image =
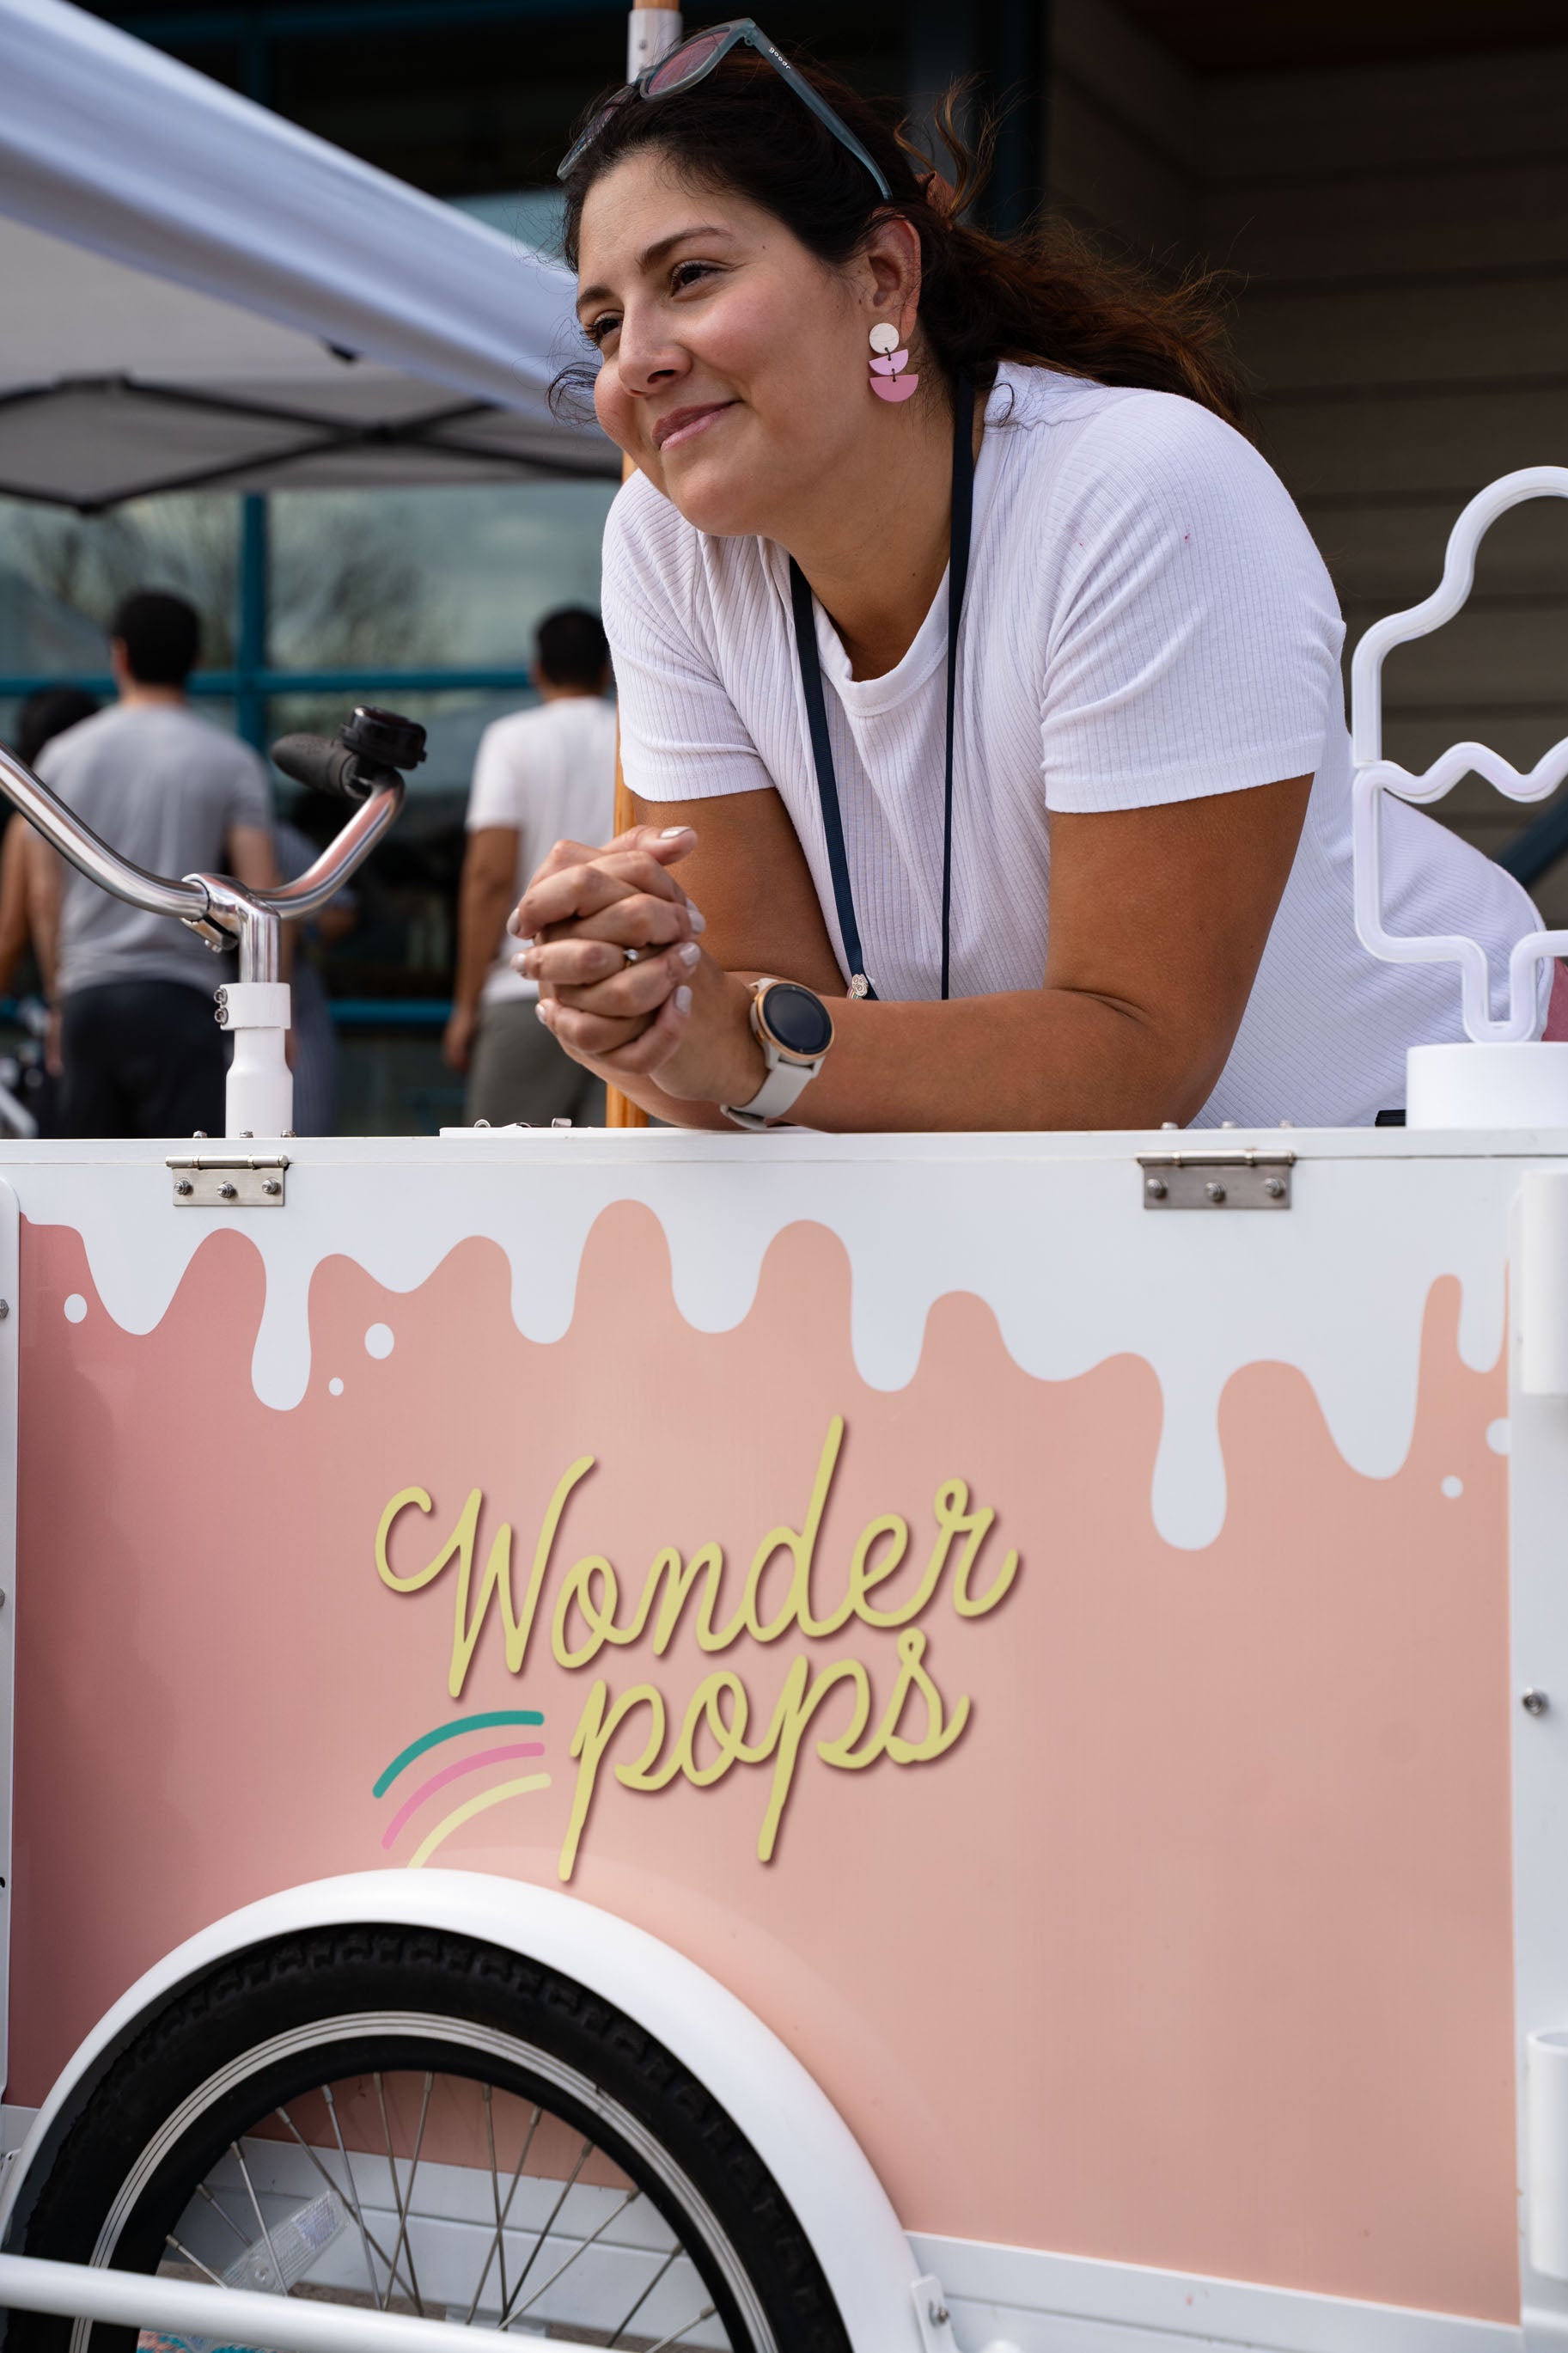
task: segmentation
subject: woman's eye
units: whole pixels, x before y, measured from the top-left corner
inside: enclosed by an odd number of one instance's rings
[[[620,323],[617,314],[603,314],[587,323],[584,331],[592,343],[596,347],[602,349],[606,339]]]
[[[671,287],[678,291],[712,274],[711,266],[693,259],[677,264],[671,274]]]

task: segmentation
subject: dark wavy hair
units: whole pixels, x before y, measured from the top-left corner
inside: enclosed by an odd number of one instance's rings
[[[567,180],[563,245],[568,264],[576,270],[584,203],[596,180],[632,153],[655,151],[694,185],[736,192],[774,216],[825,265],[844,266],[862,248],[878,216],[901,214],[918,230],[923,264],[918,332],[948,384],[961,372],[984,389],[1004,360],[1047,368],[1111,385],[1155,389],[1185,396],[1241,427],[1245,400],[1211,278],[1190,276],[1165,287],[1131,264],[1104,257],[1065,221],[1043,216],[1018,237],[992,236],[965,218],[987,180],[995,132],[988,120],[972,135],[963,126],[966,86],[950,90],[936,117],[954,169],[951,184],[940,176],[891,109],[867,100],[814,61],[791,58],[877,160],[892,195],[882,200],[868,174],[761,58],[740,47],[700,83],[665,98],[617,105]],[[593,381],[594,364],[579,361],[558,376],[553,396],[563,406]],[[602,97],[583,118],[585,126],[606,103]]]

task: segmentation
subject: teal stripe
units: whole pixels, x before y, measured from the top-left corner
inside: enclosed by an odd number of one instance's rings
[[[384,1795],[402,1771],[426,1751],[467,1731],[516,1725],[541,1726],[545,1719],[540,1712],[530,1710],[500,1710],[471,1715],[438,1725],[411,1743],[390,1764],[374,1785],[373,1795],[378,1799]]]

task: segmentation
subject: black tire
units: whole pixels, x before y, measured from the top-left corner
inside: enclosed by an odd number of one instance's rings
[[[430,1929],[366,1926],[310,1932],[255,1947],[182,1986],[81,2084],[25,2182],[5,2238],[7,2252],[154,2272],[170,2232],[220,2152],[277,2105],[331,2075],[439,2065],[542,2101],[593,2137],[658,2208],[702,2276],[734,2345],[747,2353],[851,2353],[833,2295],[802,2227],[754,2149],[696,2077],[631,2019],[574,1981],[513,1953]],[[435,2039],[435,2021],[455,2021],[510,2038],[593,2086],[594,2105],[564,2094],[559,2079],[516,2063],[466,2063],[462,2050]],[[14,2311],[5,2316],[5,2353],[69,2353],[76,2323]],[[77,2337],[79,2353],[135,2353],[136,2332],[99,2324]],[[268,2045],[342,2018],[346,2031],[293,2055],[268,2055]],[[221,2073],[226,2085],[169,2140],[171,2118]],[[162,2137],[167,2142],[116,2225],[108,2221]],[[662,2165],[637,2147],[639,2134],[664,2154]]]

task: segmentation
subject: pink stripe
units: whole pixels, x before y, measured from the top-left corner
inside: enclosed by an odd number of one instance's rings
[[[1543,1037],[1545,1040],[1555,1041],[1568,1040],[1568,972],[1561,961],[1555,961],[1552,969],[1552,981]]]
[[[401,1807],[383,1836],[383,1850],[389,1849],[416,1810],[428,1797],[462,1776],[489,1765],[516,1758],[543,1756],[543,1743],[529,1742],[495,1747],[451,1764],[425,1782]]]

